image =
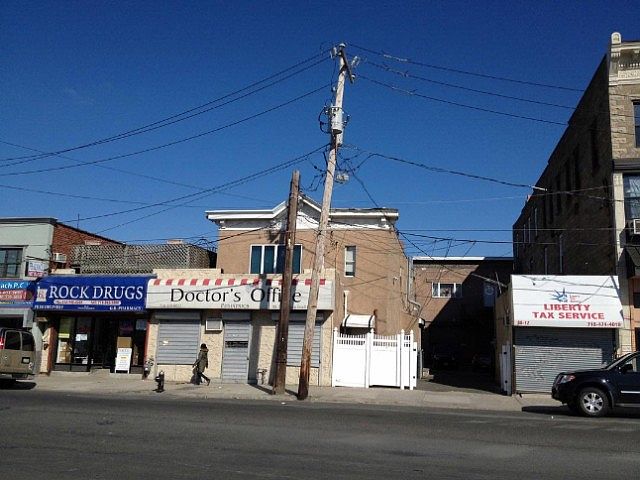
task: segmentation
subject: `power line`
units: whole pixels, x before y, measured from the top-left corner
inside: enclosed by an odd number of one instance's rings
[[[235,180],[223,184],[204,191],[175,198],[168,201],[160,202],[150,205],[127,210],[123,211],[89,217],[80,220],[87,220],[99,218],[103,218],[146,209],[156,206],[162,206],[174,202],[189,199],[186,203],[171,206],[165,209],[135,219],[100,231],[98,233],[111,230],[129,224],[160,214],[178,207],[186,205],[193,201],[204,198],[220,191],[235,187],[243,184],[255,179],[292,166],[304,160],[310,155],[326,148],[326,144],[307,153],[290,160],[269,168]]]
[[[507,186],[522,188],[526,188],[538,191],[548,191],[544,188],[533,185],[506,181],[491,177],[489,177],[438,167],[434,167],[421,163],[397,157],[375,152],[368,151],[353,145],[349,145],[344,148],[352,148],[368,154],[368,156],[365,161],[369,159],[369,158],[378,157],[389,160],[418,167],[430,171],[441,173],[446,173],[455,175],[499,184]],[[357,167],[360,168],[364,162],[364,161]]]
[[[575,88],[564,86],[534,82],[530,81],[517,79],[494,75],[485,74],[458,69],[417,61],[375,50],[353,44],[349,44],[354,48],[402,63],[406,63],[433,69],[467,75],[488,79],[502,81],[524,85],[562,90],[576,92],[582,92],[583,90]]]
[[[202,109],[251,89],[263,83],[274,79],[321,56],[325,55],[328,52],[322,52],[299,62],[285,69],[237,90],[200,105],[170,116],[142,126],[108,137],[72,147],[52,152],[44,152],[38,155],[23,156],[0,159],[2,162],[6,161],[27,159],[36,160],[98,145],[126,138],[170,125],[202,114],[221,107],[247,97],[286,80],[307,70],[329,59],[329,57],[321,59],[286,76],[229,101],[205,110]],[[11,143],[0,141],[0,143],[11,145]]]
[[[566,122],[562,122],[515,114],[462,103],[431,96],[421,94],[414,91],[407,90],[390,84],[373,79],[360,74],[359,78],[395,91],[401,93],[411,96],[455,106],[498,115],[549,124],[555,125],[566,126]]]
[[[171,142],[157,146],[129,153],[81,163],[74,165],[70,165],[18,172],[3,173],[3,176],[17,176],[54,171],[64,170],[81,166],[93,165],[146,153],[189,141],[208,135],[212,134],[262,116],[273,111],[277,110],[316,93],[330,86],[327,84],[305,93],[285,102],[247,117],[207,131]]]

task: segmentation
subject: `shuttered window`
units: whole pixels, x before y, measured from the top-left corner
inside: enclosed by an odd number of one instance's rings
[[[199,351],[200,321],[190,320],[162,320],[159,325],[157,356],[157,364],[189,365],[194,363]]]
[[[304,336],[305,322],[291,322],[289,326],[287,352],[287,365],[292,366],[300,366],[302,353],[302,348]],[[311,358],[311,367],[320,367],[320,359],[322,328],[322,323],[316,322],[314,331],[313,344]]]

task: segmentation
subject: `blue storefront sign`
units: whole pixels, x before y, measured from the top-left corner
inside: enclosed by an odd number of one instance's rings
[[[0,308],[31,308],[33,303],[35,288],[35,282],[31,281],[19,280],[0,279]]]
[[[117,311],[140,312],[145,310],[146,285],[150,277],[132,276],[48,276],[37,282],[36,296],[32,307],[36,310],[76,311]]]

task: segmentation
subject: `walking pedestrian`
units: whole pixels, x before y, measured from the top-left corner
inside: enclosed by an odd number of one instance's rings
[[[208,386],[210,383],[210,379],[203,373],[206,368],[208,368],[208,349],[206,344],[202,343],[195,364],[194,362],[195,384],[200,385],[203,378],[207,383]]]

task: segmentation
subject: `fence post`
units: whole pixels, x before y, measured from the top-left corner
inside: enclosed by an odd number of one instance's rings
[[[332,366],[331,379],[332,379],[331,383],[332,387],[336,386],[335,372],[336,372],[335,364],[336,360],[336,355],[335,355],[338,338],[338,328],[334,327],[333,331],[332,344],[333,345],[332,350]]]
[[[369,330],[366,335],[365,348],[365,388],[370,388],[370,383],[371,361],[373,341],[373,329]]]
[[[401,330],[400,336],[401,340],[401,377],[400,388],[403,389],[406,387],[407,368],[408,366],[406,360],[406,350],[404,347],[405,335],[404,330]]]

